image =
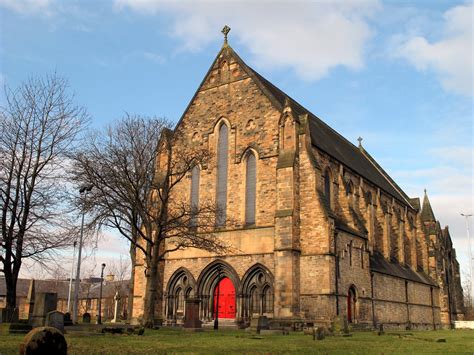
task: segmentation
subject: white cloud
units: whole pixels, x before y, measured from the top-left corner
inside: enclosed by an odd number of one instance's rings
[[[21,14],[30,14],[34,13],[41,12],[47,15],[50,15],[50,8],[52,4],[52,0],[0,0],[0,7],[3,7]]]
[[[372,31],[367,22],[380,8],[378,1],[372,0],[348,2],[295,2],[283,1],[279,2],[263,1],[180,2],[144,0],[115,0],[115,7],[119,10],[130,9],[142,14],[164,14],[172,17],[172,27],[170,34],[180,40],[182,45],[181,50],[198,51],[220,36],[219,29],[226,23],[233,27],[229,37],[230,44],[239,42],[246,46],[253,55],[252,62],[259,67],[267,66],[293,69],[302,79],[315,80],[325,76],[333,67],[342,66],[352,69],[360,69],[364,64],[364,51],[366,43],[371,37]]]
[[[441,83],[446,90],[452,91],[466,95],[473,95],[473,39],[472,34],[474,3],[467,4],[454,7],[444,13],[442,36],[438,41],[429,41],[426,37],[420,36],[411,37],[404,36],[396,49],[396,55],[404,58],[421,71],[432,70],[437,74]]]

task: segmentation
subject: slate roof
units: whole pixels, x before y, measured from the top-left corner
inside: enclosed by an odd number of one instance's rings
[[[413,209],[409,198],[402,190],[377,163],[363,148],[360,149],[350,142],[324,122],[293,99],[246,64],[226,42],[217,55],[175,127],[175,131],[179,127],[186,113],[190,107],[221,54],[226,53],[235,58],[245,72],[252,78],[262,91],[280,111],[285,108],[286,99],[297,116],[303,114],[308,114],[309,120],[310,132],[312,145],[318,148],[351,169],[364,178],[371,182],[408,207]]]
[[[35,280],[35,293],[44,292],[48,292],[57,293],[59,299],[68,299],[69,284],[69,280]],[[103,286],[103,298],[113,297],[118,290],[121,295],[128,295],[128,288],[129,280],[125,280],[123,281],[112,281],[108,282],[104,281]],[[100,283],[96,282],[86,282],[82,281],[80,285],[80,292],[79,299],[88,298],[98,298],[99,294]],[[28,295],[31,279],[23,279],[19,278],[17,282],[17,297],[28,297]],[[6,295],[6,285],[4,277],[0,277],[0,296]]]
[[[297,116],[304,114],[308,114],[311,139],[312,144],[329,155],[348,167],[392,196],[412,209],[413,207],[410,203],[410,199],[370,155],[362,148],[358,148],[320,119],[266,79],[257,72],[248,66],[239,58],[243,63],[283,108],[287,99],[292,109]]]
[[[421,271],[416,272],[407,266],[392,261],[392,262],[387,261],[379,252],[374,252],[370,257],[370,265],[371,271],[377,272],[383,274],[401,278],[437,287],[436,283],[427,275]]]

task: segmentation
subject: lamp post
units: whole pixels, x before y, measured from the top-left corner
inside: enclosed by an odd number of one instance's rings
[[[215,313],[214,326],[214,330],[218,330],[219,324],[219,319],[218,321],[219,313],[219,304],[220,290],[221,272],[221,267],[219,264],[218,269],[218,274],[217,293],[216,302]]]
[[[104,263],[100,266],[102,267],[101,272],[100,286],[98,304],[98,309],[97,324],[102,324],[101,309],[102,291],[103,281],[103,277],[104,271],[106,264]]]
[[[466,228],[468,240],[468,248],[469,268],[469,272],[471,287],[471,303],[474,296],[474,283],[472,262],[472,258],[471,243],[470,238],[469,223],[468,218],[473,216],[473,214],[467,214],[461,213],[462,216],[465,217],[466,224]]]
[[[73,252],[72,265],[70,277],[69,288],[68,297],[67,308],[67,312],[70,313],[70,305],[72,289],[72,282],[74,271],[75,253],[77,243],[78,242],[74,241],[73,246]]]
[[[78,300],[79,296],[80,278],[81,258],[83,242],[83,238],[84,218],[85,213],[82,213],[81,227],[80,232],[79,244],[78,257],[76,274],[74,290],[73,313],[72,321],[75,325],[78,321]],[[81,195],[84,194],[84,198],[88,197],[87,196],[87,192],[91,191],[93,186],[91,185],[88,185],[81,187],[79,191]]]

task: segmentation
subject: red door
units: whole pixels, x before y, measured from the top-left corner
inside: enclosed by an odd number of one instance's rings
[[[232,282],[228,277],[224,277],[215,288],[214,297],[214,314],[216,313],[217,305],[218,303],[218,318],[235,318],[235,312],[236,314],[235,305],[235,288]]]

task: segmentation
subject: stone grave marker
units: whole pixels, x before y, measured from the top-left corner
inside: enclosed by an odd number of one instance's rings
[[[200,300],[197,298],[188,298],[187,300],[186,298],[185,311],[185,315],[184,328],[189,329],[202,329],[202,323],[200,319],[199,318],[199,308]]]
[[[343,336],[351,336],[349,327],[349,323],[347,317],[344,317],[343,322],[343,328],[342,333],[343,331]]]
[[[86,312],[86,313],[83,314],[82,321],[83,323],[87,323],[87,324],[91,322],[91,316],[90,314]]]
[[[33,311],[32,315],[30,319],[30,323],[33,327],[44,326],[45,324],[46,315],[50,312],[56,310],[57,306],[57,293],[39,293],[35,295],[35,299]]]
[[[68,312],[67,311],[64,315],[64,325],[67,326],[74,324],[72,323],[71,314]]]
[[[56,311],[52,311],[48,313],[46,317],[45,326],[53,327],[58,329],[59,330],[63,333],[64,333],[64,315],[62,312]]]
[[[58,329],[51,327],[38,327],[30,331],[25,337],[23,341],[20,345],[20,355],[42,355],[46,354],[65,355],[67,354],[67,343],[63,334]]]

